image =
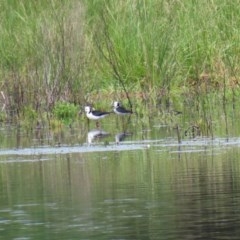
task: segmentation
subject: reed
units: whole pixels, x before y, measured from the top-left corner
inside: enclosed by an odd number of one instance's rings
[[[228,135],[228,118],[225,107],[229,102],[226,97],[232,98],[233,103],[239,87],[239,53],[239,26],[240,22],[238,2],[218,1],[206,1],[202,2],[192,1],[170,1],[149,1],[125,1],[120,3],[112,1],[85,1],[88,11],[86,16],[89,17],[90,35],[96,49],[94,57],[96,60],[99,73],[99,79],[104,87],[112,85],[118,95],[124,87],[125,97],[132,91],[141,92],[144,101],[151,102],[153,106],[161,105],[161,108],[172,106],[182,110],[185,103],[192,111],[192,124],[198,128],[203,135],[213,136],[216,113],[214,106],[219,103],[223,104],[226,134]]]
[[[3,1],[3,10],[0,14],[4,22],[0,28],[0,32],[3,37],[0,46],[0,68],[2,90],[5,98],[3,102],[7,105],[7,109],[13,109],[18,112],[23,110],[24,106],[28,105],[37,111],[51,111],[54,107],[55,103],[61,101],[70,101],[77,104],[83,100],[83,85],[88,82],[82,80],[87,74],[84,68],[86,66],[88,49],[83,32],[83,9],[82,4],[77,1],[46,1],[30,3],[26,1]]]
[[[206,123],[215,117],[210,112],[214,103],[212,96],[218,101],[220,96],[221,102],[231,101],[235,102],[238,96],[240,70],[239,66],[240,36],[240,8],[237,0],[192,1],[136,0],[117,1],[97,0],[70,0],[33,2],[12,0],[12,1],[3,0],[1,4],[0,51],[0,84],[2,93],[0,97],[0,104],[5,106],[6,113],[20,117],[27,107],[43,117],[44,112],[51,113],[58,102],[69,102],[76,105],[83,105],[87,102],[92,102],[96,99],[105,102],[101,94],[106,94],[108,100],[115,98],[128,100],[129,106],[133,105],[137,108],[144,102],[147,109],[161,105],[162,109],[169,111],[169,107],[176,108],[180,111],[184,110],[186,104],[193,106],[195,112],[193,121],[198,121],[201,117]],[[199,109],[205,110],[201,114],[197,114]]]

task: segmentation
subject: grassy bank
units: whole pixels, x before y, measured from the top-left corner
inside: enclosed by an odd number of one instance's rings
[[[20,114],[27,106],[37,111],[51,111],[56,102],[63,100],[74,102],[81,102],[83,97],[82,90],[87,81],[82,81],[85,77],[89,52],[84,33],[84,9],[81,3],[65,1],[45,1],[30,3],[27,1],[3,1],[1,15],[2,22],[0,32],[2,37],[0,49],[1,78],[2,102],[6,104],[6,109]]]
[[[239,74],[237,66],[239,61],[239,29],[240,19],[239,15],[240,9],[237,5],[238,1],[229,3],[229,1],[206,1],[202,2],[194,1],[156,1],[153,0],[149,1],[125,1],[120,4],[113,1],[86,1],[90,10],[96,10],[92,14],[90,21],[92,24],[91,32],[93,35],[93,42],[98,49],[97,60],[99,68],[105,70],[105,74],[102,77],[106,79],[116,78],[118,84],[122,81],[129,86],[134,86],[143,91],[159,89],[165,89],[169,91],[185,86],[187,89],[191,86],[202,85],[218,90],[223,89],[226,82],[229,84],[237,84],[237,77]]]
[[[183,111],[186,104],[195,110],[200,111],[200,115],[209,117],[211,108],[218,100],[224,104],[230,101],[234,102],[238,95],[240,71],[239,67],[240,35],[240,12],[239,1],[215,0],[192,1],[136,0],[117,1],[97,0],[45,1],[30,3],[26,1],[11,1],[3,0],[1,4],[1,22],[0,33],[2,37],[0,43],[0,77],[1,92],[0,101],[2,109],[2,119],[13,116],[19,118],[29,117],[35,119],[42,119],[51,118],[51,113],[62,112],[55,106],[61,106],[60,102],[68,102],[80,107],[87,102],[98,101],[105,106],[115,98],[125,99],[125,103],[134,104],[136,108],[147,102],[153,106],[171,105]]]

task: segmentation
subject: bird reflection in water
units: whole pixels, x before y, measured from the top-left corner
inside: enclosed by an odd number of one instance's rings
[[[103,130],[94,129],[94,130],[89,131],[87,135],[87,139],[88,145],[92,145],[95,139],[96,140],[97,140],[110,136],[110,133],[107,132]],[[124,141],[126,137],[132,136],[132,133],[126,132],[121,132],[123,133],[119,133],[115,135],[115,142],[116,144],[120,144],[120,142]]]
[[[94,129],[94,130],[89,131],[87,135],[87,139],[88,145],[92,145],[94,140],[96,139],[100,139],[106,137],[110,135],[109,133],[103,130],[98,129]]]
[[[122,132],[123,133],[119,133],[115,135],[115,143],[118,144],[121,142],[125,140],[125,138],[132,135],[132,133]]]

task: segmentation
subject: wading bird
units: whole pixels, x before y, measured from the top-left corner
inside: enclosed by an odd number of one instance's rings
[[[96,110],[95,111],[92,107],[88,106],[85,106],[85,112],[88,119],[93,120],[97,120],[96,125],[98,128],[99,126],[98,120],[99,120],[107,116],[113,112],[104,112]]]
[[[133,113],[132,110],[128,110],[123,107],[120,102],[116,101],[113,103],[113,108],[114,106],[113,110],[116,114],[124,116],[123,115],[133,114],[131,113]]]

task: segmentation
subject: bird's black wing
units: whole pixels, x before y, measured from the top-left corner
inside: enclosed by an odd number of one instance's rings
[[[101,116],[106,115],[112,113],[110,112],[104,112],[95,110],[91,112],[96,116]]]
[[[132,111],[130,110],[128,110],[123,107],[119,106],[117,109],[119,112],[124,113],[132,113]]]

